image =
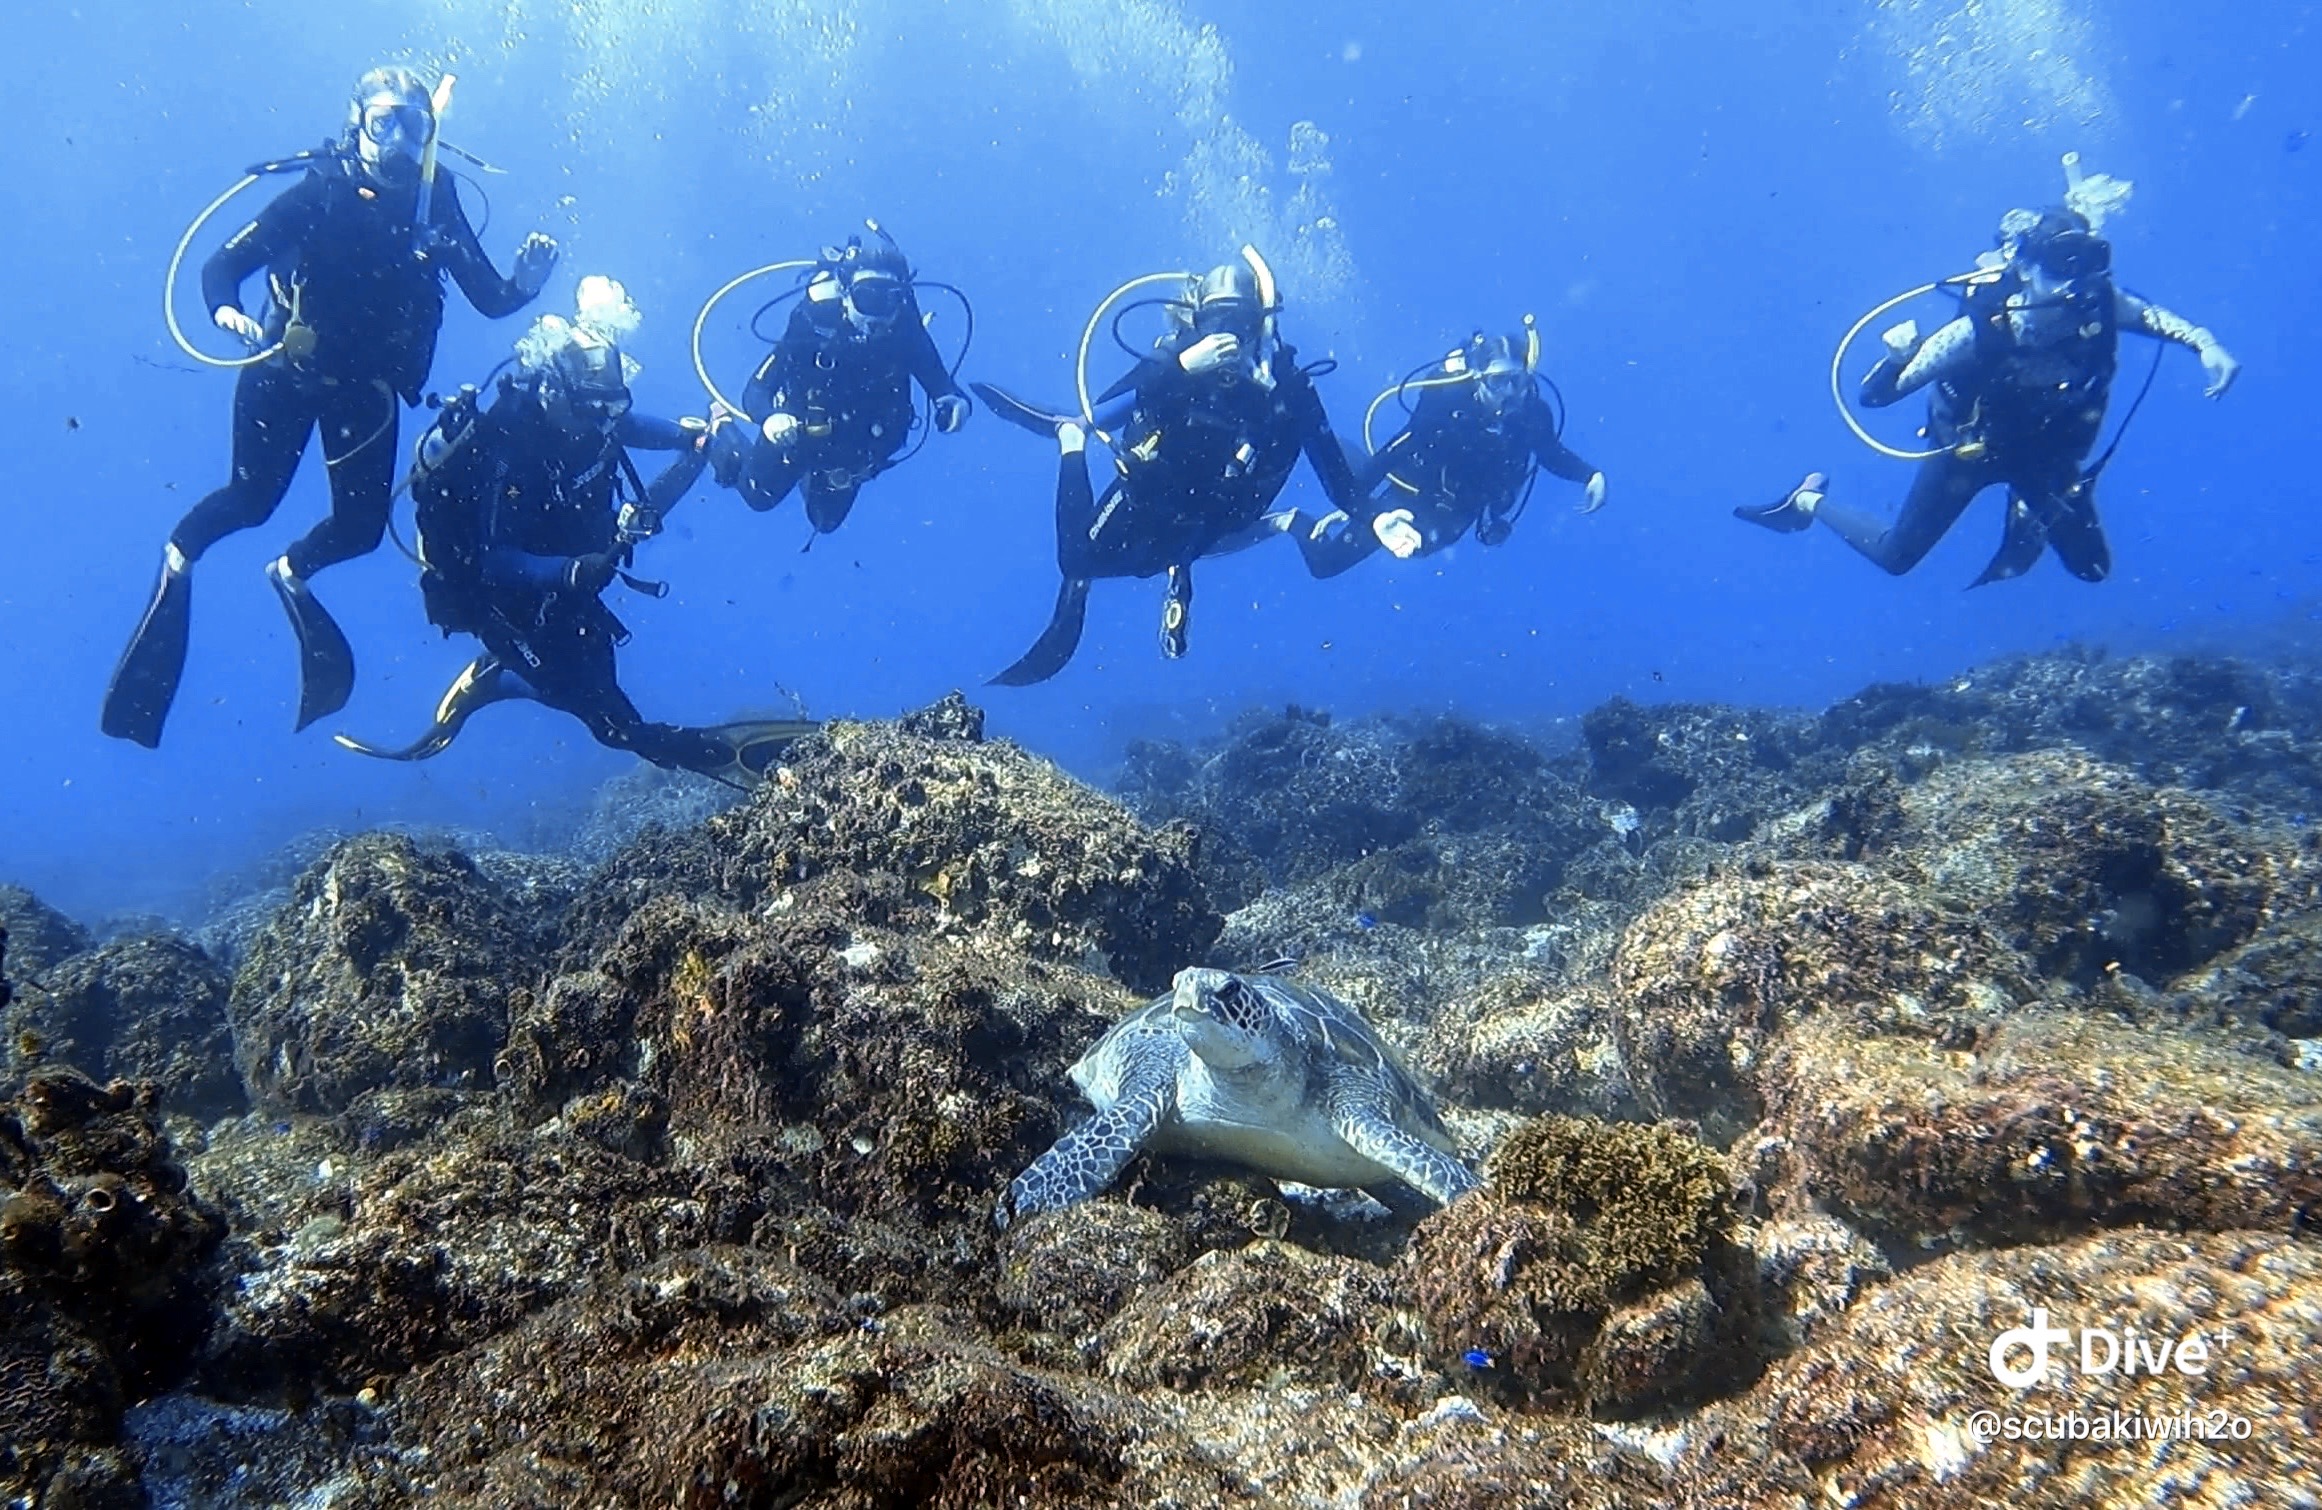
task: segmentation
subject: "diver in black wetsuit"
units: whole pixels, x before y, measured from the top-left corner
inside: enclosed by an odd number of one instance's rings
[[[760,721],[698,728],[646,722],[618,684],[614,652],[629,636],[600,597],[616,576],[654,592],[625,574],[635,543],[651,535],[704,469],[707,437],[702,422],[652,419],[634,412],[618,341],[634,328],[636,313],[616,283],[584,279],[578,322],[545,316],[519,345],[519,373],[502,378],[489,407],[480,407],[472,389],[454,398],[419,447],[412,478],[428,617],[447,633],[473,633],[486,646],[442,696],[431,730],[407,748],[387,751],[339,734],[342,747],[386,758],[418,761],[443,751],[477,709],[512,697],[536,701],[578,717],[599,742],[661,764],[748,786],[762,776],[773,758],[813,724]],[[681,453],[649,486],[642,481],[627,453],[630,447]]]
[[[1256,545],[1281,527],[1268,513],[1303,453],[1335,507],[1350,511],[1359,501],[1354,477],[1308,371],[1275,331],[1276,301],[1261,260],[1246,250],[1245,261],[1213,268],[1173,310],[1173,324],[1148,356],[1095,401],[1099,434],[1113,451],[1117,471],[1100,500],[1093,491],[1085,458],[1086,431],[1080,420],[1038,410],[987,384],[973,385],[995,414],[1030,430],[1055,435],[1062,453],[1056,499],[1058,561],[1063,580],[1049,625],[1033,648],[991,682],[1016,687],[1048,680],[1067,665],[1082,635],[1088,589],[1093,578],[1168,576],[1162,624],[1163,653],[1173,660],[1185,654],[1194,561]]]
[[[935,347],[916,299],[913,271],[892,236],[872,222],[879,243],[866,247],[859,236],[825,251],[801,290],[782,337],[752,375],[741,403],[759,427],[717,421],[712,463],[719,483],[738,488],[752,510],[771,511],[802,483],[806,513],[817,534],[835,531],[847,519],[863,484],[892,467],[919,420],[911,391],[914,381],[931,401],[934,428],[955,434],[969,418],[970,403]]]
[[[172,532],[155,592],[107,690],[103,732],[155,748],[182,674],[190,625],[192,564],[225,536],[267,522],[286,494],[311,435],[320,429],[332,500],[332,514],[265,568],[298,633],[302,655],[300,729],[345,705],[354,677],[352,649],[305,583],[317,571],[376,549],[389,514],[400,400],[416,405],[428,372],[443,312],[443,278],[448,272],[478,311],[496,319],[520,309],[540,291],[556,261],[556,243],[538,232],[522,242],[513,279],[502,279],[480,247],[448,175],[423,187],[419,163],[436,130],[431,97],[409,70],[383,67],[358,80],[344,137],[300,159],[305,175],[224,243],[202,268],[203,296],[216,325],[256,349],[278,348],[273,356],[241,369],[234,398],[232,480],[197,503]],[[239,305],[242,282],[264,268],[272,297],[262,320]],[[429,204],[425,231],[414,230],[421,198]]]
[[[1406,426],[1357,472],[1357,484],[1368,507],[1354,519],[1339,513],[1318,519],[1294,512],[1286,523],[1313,577],[1332,578],[1383,548],[1401,560],[1424,556],[1453,545],[1472,528],[1480,545],[1497,546],[1508,538],[1540,470],[1585,486],[1582,512],[1594,512],[1606,502],[1605,474],[1563,445],[1559,418],[1538,389],[1536,333],[1516,338],[1476,335],[1442,362],[1439,373],[1406,385],[1422,392]]]
[[[1885,332],[1886,353],[1861,383],[1861,402],[1883,408],[1933,384],[1926,435],[1938,452],[1923,459],[1901,513],[1892,524],[1827,499],[1825,474],[1816,472],[1771,506],[1736,508],[1736,516],[1779,532],[1805,531],[1818,518],[1858,552],[1895,576],[1907,573],[1935,546],[1981,490],[2004,483],[2010,492],[2002,544],[1972,586],[2020,576],[2051,546],[2070,574],[2092,584],[2108,577],[2112,559],[2093,504],[2098,468],[2083,465],[2098,437],[2116,368],[2118,337],[2124,330],[2182,344],[2197,353],[2207,376],[2206,395],[2218,398],[2231,386],[2240,367],[2210,332],[2113,285],[2110,247],[2076,211],[2054,207],[2044,213],[2015,210],[2002,220],[1998,255],[1986,254],[1988,278],[1969,284],[1962,314],[1922,341],[1910,320]]]

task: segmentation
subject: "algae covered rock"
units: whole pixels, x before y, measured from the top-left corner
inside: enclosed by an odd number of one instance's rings
[[[200,1269],[224,1234],[220,1216],[193,1195],[157,1118],[158,1089],[149,1083],[100,1085],[69,1069],[36,1070],[18,1096],[0,1104],[0,1490],[29,1503],[141,1503],[133,1465],[116,1450],[124,1405],[172,1384],[188,1367],[214,1315]]]
[[[1754,1124],[1761,1110],[1760,1071],[1768,1046],[1783,1030],[1817,1012],[1844,1008],[1850,1018],[1906,1023],[1935,1038],[1969,1032],[2031,994],[2023,961],[1976,917],[1940,911],[1914,890],[1856,865],[1778,863],[1727,872],[1656,902],[1625,930],[1614,961],[1617,1042],[1647,1102],[1667,1114],[1699,1118],[1722,1142]]]
[[[2295,1505],[2312,1502],[2313,1357],[2322,1345],[2322,1250],[2292,1238],[2243,1233],[2179,1235],[2129,1229],[2059,1244],[1948,1255],[1908,1270],[1847,1311],[1813,1344],[1773,1365],[1745,1394],[1709,1406],[1682,1428],[1672,1474],[1690,1504],[1783,1507],[1847,1494],[1892,1510],[1943,1510],[1962,1505],[2116,1506],[2166,1503]],[[2041,1316],[2070,1339],[2050,1346],[2044,1380],[2020,1389],[1994,1376],[1992,1345]],[[2168,1348],[2159,1367],[2120,1366],[2133,1338],[2149,1358]],[[2201,1341],[2197,1371],[2175,1353],[2187,1338]],[[2009,1435],[1999,1429],[2006,1418],[2030,1419],[2030,1431]],[[2005,1357],[2013,1368],[2029,1367],[2029,1343]],[[2083,1346],[2100,1371],[2082,1369]]]
[[[161,1085],[167,1109],[206,1119],[239,1112],[246,1104],[235,1065],[228,1016],[229,978],[198,946],[172,935],[157,934],[111,942],[73,956],[48,970],[42,991],[27,993],[5,1020],[10,1028],[6,1050],[19,1076],[39,1064],[70,1064],[99,1079],[149,1080]]]
[[[984,1225],[994,1195],[1055,1133],[1054,1085],[1089,1038],[1130,1003],[1114,982],[981,947],[973,938],[903,934],[866,920],[910,912],[896,885],[835,875],[794,887],[787,904],[751,914],[717,902],[664,897],[637,908],[588,970],[566,974],[520,1008],[503,1066],[511,1082],[549,1101],[600,1094],[625,1079],[645,1088],[665,1107],[670,1138],[706,1149],[773,1130],[778,1159],[821,1200],[850,1213],[891,1212]]]
[[[1107,1321],[1124,1305],[1177,1270],[1184,1261],[1186,1244],[1178,1226],[1158,1213],[1117,1200],[1097,1198],[1011,1226],[1000,1242],[995,1293],[1000,1304],[1036,1327],[1076,1337]]]
[[[2201,965],[2254,935],[2277,895],[2293,887],[2274,851],[2193,793],[2150,785],[2132,773],[2065,750],[1949,766],[1902,794],[1903,832],[1891,860],[1949,906],[1991,921],[2047,978],[2086,987],[2107,971],[2126,970],[2156,984]]]
[[[1451,1008],[1446,1020],[1435,1023],[1413,1059],[1452,1097],[1462,1102],[1532,1114],[1555,1112],[1616,1120],[1638,1112],[1636,1093],[1614,1029],[1618,1009],[1611,993],[1595,985],[1563,990],[1535,976],[1520,973],[1498,975]]]
[[[2044,1011],[2012,1018],[1969,1050],[1944,1050],[1912,1036],[1866,1034],[1819,1020],[1800,1029],[1777,1051],[1767,1072],[1770,1129],[1787,1140],[1800,1167],[1803,1192],[1865,1228],[1916,1247],[1973,1239],[2004,1244],[2067,1235],[2095,1226],[2151,1225],[2181,1229],[2301,1230],[2322,1207],[2322,1082],[2193,1033],[2141,1029]]]
[[[636,1163],[555,1127],[520,1133],[479,1106],[415,1144],[374,1158],[342,1151],[313,1156],[295,1139],[282,1150],[304,1176],[292,1201],[255,1214],[240,1238],[237,1281],[224,1307],[226,1326],[212,1346],[217,1373],[244,1381],[308,1380],[346,1393],[487,1339],[595,1281],[602,1265],[629,1265],[702,1240],[713,1226],[730,1223],[685,1175]],[[267,1158],[268,1131],[218,1138],[197,1167]]]
[[[72,955],[93,947],[96,942],[89,931],[20,886],[0,884],[0,935],[6,936],[6,961],[18,981],[37,976]]]
[[[1809,721],[1768,711],[1685,703],[1646,707],[1616,696],[1583,716],[1582,733],[1589,756],[1587,788],[1590,794],[1631,807],[1647,834],[1677,833],[1728,844],[1745,839],[1758,823],[1791,805],[1814,777],[1811,765],[1801,768],[1819,742]]]
[[[1012,744],[906,732],[895,725],[833,724],[794,748],[789,762],[749,802],[681,836],[645,841],[624,854],[576,908],[576,933],[602,936],[615,919],[654,894],[672,892],[757,911],[808,881],[853,878],[862,886],[886,890],[890,925],[1071,965],[1101,962],[1138,990],[1157,990],[1216,937],[1223,922],[1196,874],[1196,833],[1181,824],[1150,831],[1117,804]]]
[[[402,1492],[432,1504],[645,1504],[690,1507],[811,1504],[949,1507],[1171,1504],[1193,1509],[1239,1502],[1228,1477],[1150,1409],[1082,1380],[1026,1368],[961,1334],[934,1312],[901,1312],[867,1328],[846,1320],[829,1291],[764,1252],[706,1249],[595,1288],[463,1360],[448,1360],[409,1379],[396,1394],[396,1438],[410,1449]]]
[[[383,1087],[489,1088],[506,1029],[509,994],[533,983],[540,963],[534,931],[468,861],[456,852],[425,849],[402,836],[372,833],[335,846],[297,881],[291,898],[254,942],[234,981],[231,1004],[238,1062],[251,1098],[265,1105],[324,1112],[342,1111],[362,1091]]]
[[[1438,1355],[1480,1358],[1499,1387],[1519,1401],[1569,1400],[1606,1413],[1627,1414],[1723,1386],[1752,1362],[1745,1344],[1754,1324],[1749,1275],[1729,1236],[1736,1216],[1731,1169],[1717,1152],[1675,1129],[1544,1116],[1521,1125],[1502,1141],[1487,1166],[1485,1188],[1422,1222],[1410,1253],[1411,1282]]]
[[[1360,1260],[1317,1254],[1279,1242],[1262,1240],[1243,1248],[1211,1251],[1129,1303],[1099,1334],[1098,1345],[1108,1376],[1131,1385],[1179,1390],[1255,1385],[1290,1373],[1309,1382],[1357,1389],[1380,1378],[1384,1359],[1415,1357],[1423,1345],[1398,1283],[1386,1270]]]

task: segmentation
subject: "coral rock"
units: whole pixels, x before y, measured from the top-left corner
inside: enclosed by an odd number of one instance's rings
[[[1358,1260],[1319,1255],[1276,1241],[1260,1241],[1245,1248],[1212,1251],[1130,1303],[1102,1329],[1098,1341],[1108,1375],[1129,1384],[1180,1390],[1256,1384],[1284,1370],[1306,1381],[1352,1387],[1407,1371],[1381,1365],[1417,1355],[1421,1345],[1395,1280],[1385,1271]]]
[[[908,733],[889,725],[835,724],[797,745],[781,772],[748,803],[681,836],[649,840],[624,853],[575,908],[575,927],[584,933],[609,934],[613,921],[656,893],[672,891],[758,913],[804,882],[828,879],[865,887],[895,886],[882,903],[889,924],[923,935],[962,939],[976,947],[1077,965],[1100,959],[1137,990],[1158,991],[1215,938],[1223,923],[1195,873],[1196,834],[1183,825],[1149,831],[1116,804],[1008,742],[975,743]]]
[[[467,860],[456,853],[424,850],[400,835],[372,834],[341,843],[298,879],[291,899],[255,941],[233,984],[232,1009],[239,1064],[252,1098],[263,1105],[322,1112],[342,1111],[361,1092],[382,1086],[488,1088],[505,1034],[509,991],[532,983],[538,965],[534,933]]]
[[[140,1504],[133,1470],[113,1451],[125,1402],[167,1387],[188,1368],[213,1314],[200,1269],[223,1235],[224,1221],[193,1195],[155,1116],[159,1091],[149,1083],[99,1085],[69,1069],[36,1070],[16,1100],[0,1103],[0,1490],[35,1504]]]
[[[1108,1320],[1124,1305],[1174,1272],[1184,1261],[1185,1242],[1178,1226],[1155,1212],[1117,1200],[1094,1199],[1017,1224],[1001,1240],[996,1296],[1002,1305],[1036,1327],[1077,1337]]]
[[[1780,1048],[1769,1071],[1770,1127],[1787,1140],[1802,1170],[1803,1193],[1874,1232],[1916,1246],[1974,1237],[2009,1243],[2073,1233],[2092,1225],[2150,1224],[2177,1228],[2294,1230],[2322,1206],[2322,1082],[2188,1033],[2143,1030],[2053,1013],[2028,1013],[2003,1025],[1973,1051],[1945,1051],[1912,1036],[1858,1034],[1835,1022],[1809,1024]]]
[[[1688,1424],[1676,1473],[1688,1504],[1755,1508],[1849,1502],[1894,1510],[1942,1510],[1961,1505],[2035,1505],[2065,1509],[2156,1504],[2310,1504],[2314,1388],[2309,1365],[2322,1345],[2322,1251],[2294,1239],[2243,1234],[2177,1236],[2130,1229],[2061,1245],[1944,1256],[1899,1276],[1847,1310],[1815,1344],[1773,1365],[1747,1393],[1710,1407]],[[2165,1366],[2083,1375],[2078,1345],[2053,1345],[2047,1383],[2020,1391],[1996,1379],[1988,1355],[2003,1332],[2031,1324],[2037,1307],[2055,1328],[2108,1330],[2119,1344],[2132,1332],[2151,1349],[2199,1334],[2208,1351],[2197,1374]],[[2248,1422],[2247,1433],[2214,1441],[2178,1439],[1980,1440],[1971,1429],[1977,1412],[2058,1420],[2078,1411],[2085,1429],[2112,1431],[2119,1420]]]
[[[1732,872],[1667,897],[1647,910],[1625,931],[1613,965],[1620,1006],[1615,1021],[1622,1054],[1648,1100],[1665,1114],[1700,1119],[1718,1141],[1727,1141],[1757,1121],[1761,1110],[1760,1071],[1770,1041],[1786,1027],[1818,1011],[1841,1008],[1866,1021],[1905,1021],[1936,1037],[1985,1023],[2030,994],[2022,961],[1977,920],[1939,912],[1906,887],[1853,865],[1780,863],[1750,873]]]
[[[28,993],[5,1019],[9,1026],[6,1056],[15,1058],[18,1076],[39,1064],[70,1064],[99,1079],[152,1080],[164,1087],[167,1109],[205,1119],[238,1113],[246,1104],[235,1067],[227,1011],[230,983],[224,972],[193,944],[168,935],[152,935],[112,943],[75,955],[47,971],[44,992]]]
[[[1410,1279],[1437,1355],[1481,1359],[1486,1383],[1519,1403],[1570,1401],[1607,1414],[1628,1414],[1724,1388],[1749,1371],[1756,1318],[1753,1271],[1728,1236],[1734,1217],[1732,1175],[1717,1152],[1674,1130],[1547,1116],[1522,1125],[1503,1140],[1487,1167],[1485,1187],[1422,1222],[1409,1255]]]

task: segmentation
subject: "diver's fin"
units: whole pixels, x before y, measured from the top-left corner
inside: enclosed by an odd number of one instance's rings
[[[1062,424],[1080,422],[1077,413],[1045,410],[985,382],[972,382],[969,386],[994,416],[1018,427],[1052,439]]]
[[[301,730],[343,708],[351,695],[355,677],[354,655],[344,633],[283,556],[267,564],[266,575],[284,604],[299,643],[301,662],[301,691],[297,730]]]
[[[1099,394],[1093,402],[1093,406],[1102,406],[1135,390],[1146,370],[1145,365],[1141,363],[1121,376]]]
[[[2001,544],[1980,575],[1970,584],[1971,588],[2021,576],[2035,564],[2048,544],[2049,532],[2045,518],[2024,499],[2011,493],[2008,504],[2005,527]]]
[[[1823,473],[1813,472],[1780,499],[1768,505],[1735,507],[1733,511],[1734,517],[1780,533],[1793,533],[1806,530],[1811,526],[1815,507],[1821,502],[1828,480]]]
[[[172,544],[168,549],[153,595],[108,684],[101,717],[103,734],[157,749],[163,726],[178,689],[185,663],[190,632],[191,592],[190,565]]]
[[[1050,622],[1038,640],[1016,663],[990,679],[989,685],[1022,687],[1044,682],[1059,673],[1074,654],[1083,633],[1090,580],[1085,578],[1068,578],[1062,581]]]
[[[343,733],[334,733],[333,740],[342,748],[376,758],[400,761],[420,761],[434,756],[449,746],[473,713],[492,703],[526,695],[521,687],[510,685],[498,657],[483,653],[463,668],[440,699],[431,728],[416,741],[397,750],[370,745]]]
[[[819,723],[810,720],[746,720],[711,726],[686,728],[680,732],[701,739],[709,752],[702,760],[688,762],[687,768],[734,786],[749,788],[760,784],[783,755],[800,739],[819,730]]]

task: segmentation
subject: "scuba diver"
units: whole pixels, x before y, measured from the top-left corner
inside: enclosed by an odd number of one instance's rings
[[[190,630],[192,565],[225,536],[266,523],[285,497],[310,437],[319,427],[331,494],[331,515],[265,567],[295,629],[301,652],[300,730],[343,706],[353,687],[354,659],[343,633],[306,584],[314,572],[376,549],[390,509],[399,401],[418,404],[445,306],[442,281],[447,272],[478,311],[495,319],[519,310],[542,289],[558,257],[554,240],[535,231],[519,247],[513,278],[502,279],[482,249],[451,185],[436,183],[439,117],[451,80],[433,97],[406,68],[379,68],[357,80],[344,135],[324,147],[256,168],[201,217],[265,173],[303,171],[301,179],[226,240],[201,270],[203,300],[215,326],[250,346],[254,355],[234,362],[206,361],[240,368],[233,409],[231,480],[199,501],[172,530],[154,592],[108,688],[101,722],[105,734],[156,748],[182,675]],[[263,267],[271,296],[262,318],[242,310],[240,284]]]
[[[1063,579],[1048,626],[1025,656],[990,680],[996,685],[1029,686],[1055,676],[1068,663],[1082,636],[1089,586],[1098,577],[1167,577],[1162,620],[1162,653],[1173,660],[1186,652],[1193,562],[1256,545],[1282,528],[1269,511],[1303,453],[1335,507],[1352,514],[1359,492],[1312,379],[1333,364],[1302,368],[1275,324],[1281,306],[1270,271],[1254,248],[1244,246],[1240,259],[1199,275],[1151,275],[1179,283],[1180,296],[1163,301],[1170,326],[1136,366],[1091,402],[1086,396],[1086,338],[1080,360],[1082,407],[1078,417],[1040,410],[988,384],[973,385],[996,416],[1056,440],[1062,457],[1055,499],[1058,565]],[[1100,499],[1094,492],[1084,452],[1091,431],[1113,452],[1115,474]],[[1137,282],[1108,297],[1097,316]]]
[[[1380,395],[1371,412],[1391,396],[1403,401],[1414,387],[1421,392],[1406,425],[1357,472],[1357,485],[1367,506],[1357,518],[1337,513],[1316,519],[1295,510],[1282,521],[1314,578],[1333,578],[1383,548],[1403,560],[1444,550],[1473,529],[1479,544],[1496,548],[1509,537],[1541,470],[1585,486],[1581,512],[1593,513],[1606,502],[1605,475],[1562,444],[1563,417],[1540,392],[1538,330],[1528,315],[1521,336],[1488,336],[1480,331],[1441,361],[1436,375],[1413,374]]]
[[[914,381],[931,402],[933,429],[949,435],[962,429],[972,409],[956,380],[957,361],[947,367],[932,340],[914,290],[921,285],[892,235],[873,220],[876,245],[851,236],[844,248],[825,248],[798,289],[784,334],[754,372],[737,407],[720,403],[713,419],[712,467],[719,484],[738,489],[752,510],[770,511],[799,487],[814,532],[826,535],[845,522],[863,485],[905,459],[898,455],[921,422],[911,394]],[[749,424],[733,423],[735,408]],[[960,296],[948,285],[925,283]]]
[[[544,315],[518,344],[514,372],[501,376],[487,408],[472,387],[453,397],[417,447],[411,474],[427,617],[445,632],[474,634],[486,647],[457,676],[439,702],[431,729],[407,748],[389,750],[336,734],[337,743],[359,753],[403,761],[426,759],[445,750],[476,710],[501,700],[524,698],[570,713],[605,745],[744,787],[755,784],[783,749],[815,726],[798,720],[686,727],[646,722],[617,683],[615,652],[629,634],[600,597],[615,579],[656,596],[667,589],[627,575],[635,544],[659,531],[661,520],[697,479],[707,460],[707,429],[700,420],[668,421],[634,413],[629,385],[633,367],[619,349],[639,320],[619,283],[596,277],[583,280],[576,320]],[[628,454],[630,448],[679,452],[677,459],[647,486]]]
[[[2042,212],[2011,210],[2000,223],[1997,251],[1979,256],[1978,271],[1947,281],[1966,286],[1960,314],[1923,339],[1909,319],[1884,332],[1885,353],[1860,384],[1861,403],[1881,409],[1931,385],[1926,452],[1884,452],[1920,462],[1919,470],[1899,515],[1890,526],[1870,513],[1830,501],[1825,473],[1814,472],[1772,505],[1735,508],[1737,517],[1782,533],[1805,531],[1818,518],[1852,548],[1894,576],[1919,564],[1984,488],[2005,483],[2009,494],[2002,544],[1972,586],[2021,576],[2051,546],[2070,574],[2092,584],[2108,577],[2112,558],[2093,503],[2096,483],[2113,450],[2088,467],[2083,462],[2098,438],[2117,364],[2118,336],[2127,331],[2186,346],[2199,355],[2212,399],[2228,391],[2240,367],[2209,331],[2113,284],[2110,248],[2089,213],[2057,206]],[[2075,193],[2083,188],[2073,157],[2066,158]],[[1867,315],[1858,330],[1899,298]]]

